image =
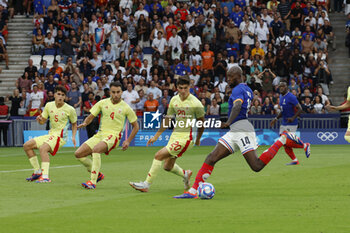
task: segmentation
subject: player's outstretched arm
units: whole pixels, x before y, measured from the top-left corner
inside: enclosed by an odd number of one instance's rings
[[[76,146],[76,137],[77,127],[77,123],[75,122],[76,123],[72,123],[72,141],[75,148]]]
[[[79,129],[85,127],[90,124],[95,117],[95,116],[91,114],[86,118],[85,118],[84,122],[78,126],[76,127]]]
[[[202,127],[198,128],[197,133],[196,142],[195,140],[195,145],[198,146],[200,145],[200,140],[202,135],[204,131],[204,126],[202,123]],[[203,117],[199,118],[198,117],[197,121],[201,121],[204,122],[205,118]]]
[[[327,105],[326,108],[328,111],[340,111],[345,109],[350,108],[350,101],[348,101],[343,104],[339,106],[337,106]]]
[[[242,104],[242,100],[236,100],[234,103],[234,105],[232,109],[229,117],[227,121],[226,122],[222,124],[221,128],[225,128],[229,126],[230,126],[230,125],[239,114],[241,109]]]
[[[122,145],[122,150],[124,151],[128,149],[130,143],[134,138],[139,130],[139,125],[137,121],[133,122],[131,124],[133,128],[131,133],[127,140],[124,141]]]
[[[147,146],[152,145],[156,140],[157,142],[158,137],[170,126],[171,118],[167,116],[165,116],[162,121],[162,123],[156,134],[151,138],[148,140],[147,145]]]

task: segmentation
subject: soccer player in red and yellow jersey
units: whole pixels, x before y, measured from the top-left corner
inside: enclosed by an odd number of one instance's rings
[[[45,124],[48,118],[50,118],[50,130],[48,135],[37,137],[26,142],[23,146],[23,148],[27,155],[31,164],[34,168],[34,172],[31,177],[27,178],[27,181],[36,181],[38,183],[52,182],[49,178],[49,171],[50,159],[48,153],[49,152],[53,155],[55,155],[60,147],[61,147],[67,142],[69,122],[70,121],[72,125],[72,140],[75,147],[76,144],[75,137],[77,129],[77,116],[74,108],[66,103],[64,102],[67,90],[61,86],[56,86],[54,92],[55,101],[47,103],[42,114],[37,117],[36,119],[39,124]],[[39,149],[41,160],[41,169],[37,157],[35,154],[34,149]]]
[[[186,122],[194,120],[204,121],[204,107],[198,99],[190,93],[190,81],[189,77],[179,77],[177,84],[178,94],[171,99],[167,113],[160,128],[154,136],[147,142],[147,146],[154,143],[170,124],[169,125],[171,119],[175,114],[176,125],[167,145],[158,151],[155,155],[152,165],[144,182],[131,182],[129,183],[133,188],[142,192],[147,192],[150,186],[160,170],[164,160],[164,164],[163,166],[164,170],[169,171],[183,178],[185,189],[186,190],[190,188],[190,178],[192,174],[192,170],[183,170],[176,162],[177,158],[181,157],[188,149],[192,148],[194,144],[193,130],[191,126],[186,124]],[[198,130],[195,144],[200,146],[200,139],[205,128],[201,127]]]
[[[88,189],[96,189],[96,183],[104,178],[103,174],[99,172],[101,165],[101,153],[109,154],[110,151],[119,145],[126,117],[131,124],[133,128],[129,138],[123,142],[122,147],[123,150],[128,149],[130,143],[138,132],[139,128],[137,121],[137,116],[130,106],[121,99],[122,91],[121,84],[118,82],[112,82],[110,85],[110,91],[111,97],[97,102],[90,110],[90,114],[78,128],[85,127],[91,123],[93,119],[101,113],[100,126],[98,133],[81,145],[75,153],[76,158],[84,165],[91,174],[91,178],[88,182],[82,183],[82,186]],[[92,155],[92,160],[86,156]]]
[[[339,106],[336,106],[328,105],[325,107],[329,110],[339,111],[342,110],[349,108],[350,108],[350,87],[349,85],[348,90],[346,102]],[[344,137],[346,141],[350,143],[350,117],[349,115],[348,128]]]

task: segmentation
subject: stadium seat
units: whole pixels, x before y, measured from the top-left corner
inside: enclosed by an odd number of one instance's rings
[[[152,56],[153,52],[153,48],[151,47],[144,47],[143,49],[143,53],[146,54],[151,54]]]
[[[54,59],[55,59],[54,55],[45,55],[44,57],[43,55],[43,60],[46,60],[47,62],[47,64],[53,64]]]
[[[66,64],[62,63],[59,63],[59,68],[60,66],[63,70],[65,68]]]
[[[55,58],[59,63],[61,60],[61,56],[60,55],[56,55]]]
[[[148,64],[152,64],[152,55],[150,54],[144,54],[143,59],[147,59],[148,60]]]
[[[37,66],[38,64],[40,68],[41,59],[42,61],[42,56],[40,55],[31,55],[30,58],[31,59],[33,60],[33,65]]]

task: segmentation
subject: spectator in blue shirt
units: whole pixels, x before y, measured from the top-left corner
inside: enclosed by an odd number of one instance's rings
[[[194,12],[198,15],[204,14],[203,9],[199,4],[199,1],[197,0],[194,2],[194,6],[192,6],[189,10],[191,14]]]
[[[239,44],[234,42],[234,38],[230,36],[228,44],[227,42],[226,45],[226,49],[228,58],[229,57],[234,56],[235,60],[238,58],[240,49],[238,48],[240,47]]]
[[[242,12],[240,6],[238,5],[236,5],[233,12],[230,15],[230,17],[237,26],[238,28],[243,20],[244,14],[244,12]]]

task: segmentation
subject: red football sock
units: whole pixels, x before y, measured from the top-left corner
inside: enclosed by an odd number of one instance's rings
[[[279,149],[283,146],[283,143],[279,140],[277,140],[269,149],[262,153],[260,157],[259,158],[265,165],[269,163],[274,157],[277,153]]]
[[[196,177],[195,180],[194,184],[191,186],[196,190],[197,190],[200,182],[205,182],[205,181],[211,174],[214,167],[205,163],[204,162],[201,168],[198,172]]]
[[[285,151],[289,157],[293,160],[297,159],[294,153],[292,148],[285,146],[284,147]]]

